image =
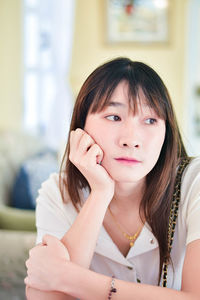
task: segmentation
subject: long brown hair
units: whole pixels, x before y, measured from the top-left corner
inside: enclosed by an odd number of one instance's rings
[[[138,109],[136,99],[138,99],[140,90],[144,93],[147,103],[155,110],[158,115],[165,120],[166,128],[165,138],[158,161],[154,167],[146,177],[146,189],[143,196],[140,207],[140,213],[144,212],[145,219],[151,227],[153,233],[157,239],[159,244],[160,258],[160,268],[159,279],[161,275],[163,262],[166,258],[170,258],[168,251],[168,243],[167,238],[168,222],[176,173],[176,169],[181,158],[188,157],[184,147],[178,127],[169,94],[162,80],[159,76],[152,68],[141,62],[131,61],[129,58],[117,58],[102,65],[92,72],[90,76],[85,81],[79,93],[75,104],[71,122],[70,131],[79,128],[84,129],[86,119],[88,112],[94,113],[102,110],[107,104],[114,90],[121,81],[125,81],[128,83],[129,95],[129,103],[134,109]],[[68,141],[61,166],[60,179],[60,187],[63,200],[65,202],[65,191],[67,191],[76,210],[80,204],[80,197],[79,193],[80,189],[86,188],[90,189],[88,182],[80,172],[69,160],[69,156],[70,146]]]

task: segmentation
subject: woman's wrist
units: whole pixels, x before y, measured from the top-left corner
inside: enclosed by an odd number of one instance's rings
[[[101,203],[105,203],[106,206],[108,206],[112,199],[114,194],[114,191],[110,190],[91,190],[90,196],[93,200],[94,201],[100,202]]]
[[[96,273],[92,271],[79,266],[71,262],[64,266],[62,274],[62,279],[58,285],[59,291],[69,295],[76,298],[92,300],[94,299],[99,300],[103,299],[107,299],[110,291],[111,282],[111,278],[108,277],[101,274]]]
[[[68,250],[70,256],[70,260],[75,263],[85,268],[89,268],[94,252],[100,229],[102,225],[105,214],[108,206],[111,200],[109,196],[102,193],[94,192],[92,191],[88,198],[85,202],[76,219],[70,229],[66,233],[62,239],[63,243]],[[81,245],[81,247],[77,247],[77,243]],[[90,220],[90,222],[87,221]]]

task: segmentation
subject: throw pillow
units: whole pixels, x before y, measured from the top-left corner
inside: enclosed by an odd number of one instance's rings
[[[56,153],[48,149],[47,149],[31,157],[25,161],[20,168],[19,172],[16,177],[13,188],[12,195],[12,205],[17,208],[28,209],[35,209],[36,203],[36,199],[38,195],[38,190],[41,186],[42,182],[48,179],[49,175],[54,172],[57,172],[59,168],[58,166],[57,157]]]

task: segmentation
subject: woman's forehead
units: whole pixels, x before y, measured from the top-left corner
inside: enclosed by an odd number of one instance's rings
[[[164,109],[163,103],[161,104],[159,99],[155,96],[155,90],[153,94],[144,87],[140,85],[134,87],[129,81],[124,80],[115,85],[110,86],[101,93],[97,93],[89,111],[91,113],[99,112],[102,111],[108,107],[114,106],[117,107],[123,107],[123,104],[128,105],[129,109],[130,109],[136,112],[140,109],[149,109],[152,111],[156,112],[157,115],[164,119],[166,118],[165,107]]]
[[[134,110],[150,109],[152,110],[153,109],[152,105],[150,105],[149,101],[146,97],[144,93],[141,88],[139,88],[137,94],[135,95],[130,94],[128,84],[124,85],[118,85],[118,86],[112,94],[110,98],[105,101],[105,103],[104,108],[111,107],[115,107],[120,109],[127,108]]]
[[[107,104],[102,110],[103,111],[109,110],[109,108],[115,108],[115,111],[124,112],[122,111],[127,111],[135,113],[156,113],[155,109],[149,105],[149,103],[145,101],[141,101],[137,100],[134,106],[128,101],[128,99],[124,102],[123,100],[121,101],[110,100]]]

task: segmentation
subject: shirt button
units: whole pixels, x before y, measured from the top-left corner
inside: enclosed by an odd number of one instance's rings
[[[130,270],[133,270],[133,267],[128,266],[126,267]]]
[[[150,239],[150,243],[153,244],[154,244],[154,239],[152,239],[154,238]]]

